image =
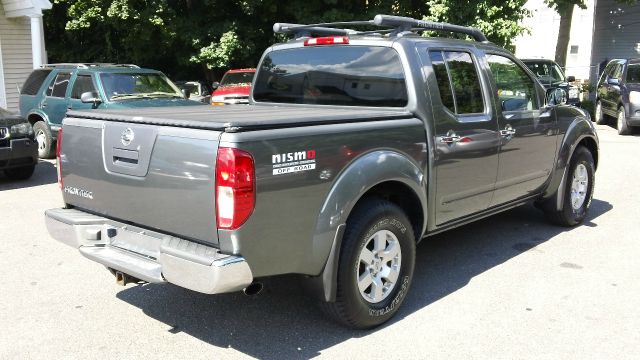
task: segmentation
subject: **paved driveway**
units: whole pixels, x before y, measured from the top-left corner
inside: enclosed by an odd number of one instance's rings
[[[584,225],[569,230],[549,225],[533,206],[524,206],[426,240],[418,248],[415,279],[406,301],[392,322],[374,331],[351,331],[328,322],[299,287],[294,277],[268,279],[264,293],[250,298],[239,293],[207,296],[169,285],[118,286],[105,268],[81,257],[77,251],[50,239],[43,224],[43,210],[62,205],[53,162],[41,162],[30,182],[15,183],[0,176],[0,320],[0,359],[116,358],[121,359],[215,359],[251,357],[273,359],[295,358],[404,359],[422,358],[437,359],[636,359],[640,350],[640,202],[638,187],[640,183],[640,136],[619,137],[611,127],[599,126],[601,157],[591,213]]]

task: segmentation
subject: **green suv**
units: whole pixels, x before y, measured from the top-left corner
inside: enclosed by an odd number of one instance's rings
[[[20,103],[20,113],[32,124],[38,144],[38,153],[41,158],[52,158],[57,132],[67,111],[71,109],[107,109],[170,106],[187,106],[204,105],[201,103],[185,99],[178,87],[174,84],[160,71],[141,68],[135,65],[125,64],[48,64],[32,72],[21,88]]]

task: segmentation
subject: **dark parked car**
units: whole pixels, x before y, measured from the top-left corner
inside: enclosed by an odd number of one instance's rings
[[[25,119],[0,107],[0,170],[3,170],[7,177],[18,180],[26,179],[30,178],[33,173],[38,160],[36,144],[34,140],[34,132],[32,126]]]
[[[44,159],[53,157],[54,144],[65,113],[70,109],[124,108],[167,106],[201,105],[201,103],[184,99],[180,89],[176,86],[160,71],[141,68],[135,65],[125,64],[47,64],[43,68],[34,70],[25,82],[21,90],[20,101],[20,112],[33,126],[38,144],[39,156]]]
[[[624,135],[631,133],[632,127],[640,126],[640,59],[614,59],[608,63],[600,77],[597,86],[596,97],[595,121],[599,124],[605,123],[607,120],[606,116],[611,116],[616,118],[616,123],[619,134]]]
[[[554,60],[546,59],[521,59],[524,64],[535,74],[546,89],[550,89],[561,88],[566,91],[568,95],[567,100],[567,104],[578,106],[580,105],[579,92],[579,87],[569,84],[575,81],[575,76],[570,76],[566,77],[562,69]]]

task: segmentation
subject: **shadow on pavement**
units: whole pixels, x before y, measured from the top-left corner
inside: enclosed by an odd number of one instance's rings
[[[240,293],[210,296],[193,292],[170,285],[149,285],[130,287],[118,293],[118,298],[141,309],[145,314],[168,325],[172,333],[183,332],[217,347],[234,349],[253,357],[271,359],[294,358],[309,358],[319,355],[323,350],[352,338],[360,338],[376,331],[355,331],[344,328],[325,318],[314,300],[306,296],[296,277],[284,276],[265,280],[265,291],[251,298]],[[415,273],[411,290],[405,302],[391,324],[464,287],[474,277],[519,255],[570,229],[549,225],[545,220],[543,214],[530,204],[491,217],[426,239],[418,247]],[[585,222],[585,226],[598,226],[591,221],[612,209],[611,204],[594,198],[589,215]]]
[[[0,170],[0,191],[32,187],[50,184],[57,182],[57,172],[54,163],[40,160],[36,167],[33,175],[28,180],[13,180],[6,177],[4,171]]]

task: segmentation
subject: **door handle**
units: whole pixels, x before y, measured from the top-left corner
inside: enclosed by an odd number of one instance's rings
[[[504,130],[500,130],[500,135],[504,137],[509,137],[515,135],[516,131],[517,130],[513,129],[511,125],[507,125]]]
[[[461,137],[454,134],[452,135],[443,136],[439,139],[442,143],[451,144],[459,142],[461,139]]]

